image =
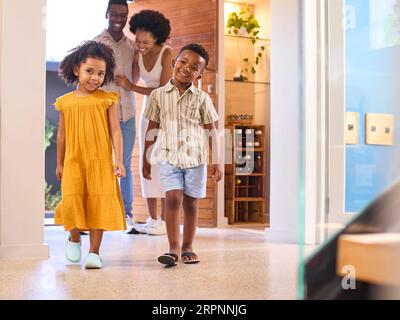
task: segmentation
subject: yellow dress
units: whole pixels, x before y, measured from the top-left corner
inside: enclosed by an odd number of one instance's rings
[[[126,230],[126,223],[122,198],[120,192],[117,178],[113,173],[112,144],[109,130],[107,109],[113,104],[118,102],[118,94],[111,92],[107,92],[98,89],[89,96],[80,97],[71,92],[56,99],[55,109],[63,113],[66,138],[66,144],[63,174],[61,184],[62,199],[55,210],[55,224],[63,225],[66,231],[76,228],[83,230],[95,229],[112,230]]]

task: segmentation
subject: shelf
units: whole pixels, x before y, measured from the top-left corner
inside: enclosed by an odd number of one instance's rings
[[[234,223],[227,226],[227,227],[234,228],[265,228],[270,226],[269,223],[251,222],[234,222]]]
[[[263,176],[266,174],[262,173],[250,173],[252,174],[246,173],[237,173],[234,175],[239,176]]]
[[[252,202],[265,202],[265,199],[261,197],[236,197],[235,196],[234,201],[239,202],[239,201]]]
[[[247,148],[239,147],[235,147],[236,150],[247,151],[261,152],[264,151],[264,148]]]
[[[254,188],[257,186],[251,185],[235,185],[235,188]]]
[[[256,210],[238,210],[239,215],[240,214],[247,213],[253,214],[251,213],[258,213],[258,211]]]
[[[243,39],[251,41],[253,38],[254,37],[240,35],[230,34],[225,34],[226,37],[232,38]],[[271,42],[271,39],[261,38],[259,38],[255,40],[259,41],[270,42]]]
[[[268,85],[272,84],[270,82],[254,81],[239,81],[235,80],[225,79],[225,82],[238,83],[244,84],[242,83],[251,84],[261,84]]]

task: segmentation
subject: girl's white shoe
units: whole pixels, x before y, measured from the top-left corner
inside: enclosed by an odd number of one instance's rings
[[[79,262],[81,258],[81,242],[71,242],[68,238],[66,248],[66,258],[71,262]]]
[[[94,253],[89,253],[86,259],[85,266],[86,269],[101,269],[102,267],[102,261],[99,255]]]

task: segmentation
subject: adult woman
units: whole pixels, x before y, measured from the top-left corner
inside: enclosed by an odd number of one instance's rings
[[[169,20],[159,12],[151,10],[143,10],[133,16],[130,21],[130,31],[135,34],[137,50],[134,57],[132,82],[126,77],[120,74],[116,78],[116,84],[128,90],[144,95],[142,113],[147,103],[148,96],[153,89],[163,86],[171,79],[173,70],[172,63],[174,58],[172,48],[164,44],[168,38],[171,30]],[[147,204],[150,216],[142,227],[135,224],[132,230],[132,234],[137,231],[151,235],[160,235],[166,233],[166,226],[163,220],[165,205],[165,194],[162,188],[159,177],[159,165],[156,164],[152,166],[152,180],[144,179],[142,175],[142,155],[144,148],[145,136],[148,125],[148,120],[141,116],[140,121],[139,139],[140,145],[140,170],[142,193],[143,197],[147,199]],[[157,219],[157,199],[161,198],[161,219]],[[145,87],[136,85],[139,78],[145,83]]]

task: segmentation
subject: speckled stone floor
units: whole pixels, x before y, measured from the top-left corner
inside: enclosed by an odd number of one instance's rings
[[[100,270],[85,270],[83,264],[88,248],[88,236],[83,236],[83,258],[81,264],[72,264],[64,258],[64,249],[66,234],[61,227],[50,226],[45,228],[45,238],[50,247],[50,257],[46,260],[0,261],[0,299],[123,299],[164,300],[184,299],[205,300],[212,299],[235,300],[296,299],[298,251],[297,245],[267,243],[264,231],[231,228],[219,229],[199,228],[194,248],[201,261],[198,265],[186,265],[179,263],[177,267],[165,268],[157,262],[158,255],[164,253],[168,248],[166,236],[130,235],[121,232],[109,232],[105,234],[101,251],[104,267]]]

